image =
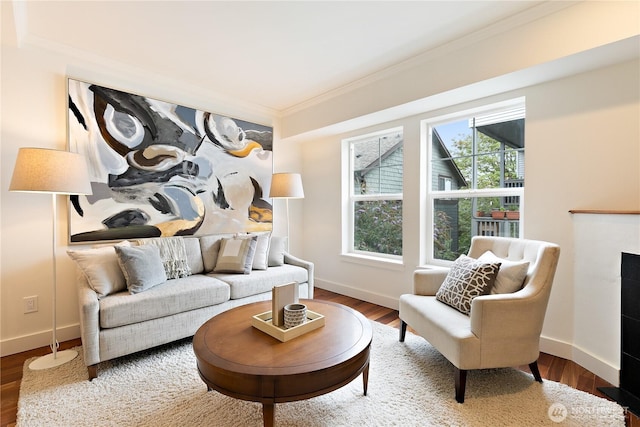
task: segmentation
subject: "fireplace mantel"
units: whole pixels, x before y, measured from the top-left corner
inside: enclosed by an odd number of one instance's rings
[[[572,214],[604,214],[625,215],[640,215],[640,210],[618,210],[596,209],[573,209],[568,212]]]

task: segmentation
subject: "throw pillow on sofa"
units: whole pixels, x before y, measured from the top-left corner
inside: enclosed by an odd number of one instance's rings
[[[478,261],[489,262],[495,263],[499,262],[501,265],[494,284],[491,290],[491,294],[513,293],[521,289],[527,274],[530,262],[526,261],[512,261],[500,258],[491,251],[487,251],[478,258]]]
[[[239,273],[250,274],[252,268],[256,245],[257,236],[248,235],[246,236],[240,236],[222,239],[214,272],[225,273]]]
[[[268,262],[268,266],[271,267],[280,266],[284,265],[284,254],[286,250],[287,237],[276,236],[272,236],[269,249]]]
[[[268,259],[271,237],[271,232],[258,232],[249,234],[257,236],[255,252],[252,265],[252,269],[257,270],[266,270],[268,267]]]
[[[150,244],[158,247],[167,278],[168,279],[187,277],[191,275],[191,270],[188,263],[184,239],[180,236],[175,236],[171,237],[167,237],[153,238],[138,240],[138,245]]]
[[[490,290],[494,283],[500,267],[500,263],[486,263],[469,257],[462,254],[454,263],[441,286],[436,294],[436,299],[450,306],[467,315],[470,313],[472,300],[477,296],[486,295]]]
[[[139,293],[165,282],[167,278],[158,247],[153,245],[143,245],[132,247],[115,247],[119,263],[126,280],[127,288],[132,294]]]
[[[199,238],[205,273],[212,272],[216,266],[221,244],[223,239],[233,237],[233,234],[214,234],[210,235],[204,235]]]
[[[118,258],[113,245],[109,245],[91,249],[75,250],[67,250],[67,254],[74,260],[86,278],[89,285],[96,293],[99,298],[127,289],[125,277],[118,262]],[[124,241],[117,244],[116,246],[130,246],[130,242]]]

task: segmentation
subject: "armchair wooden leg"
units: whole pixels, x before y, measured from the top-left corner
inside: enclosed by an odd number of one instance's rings
[[[404,343],[406,334],[407,327],[407,323],[402,320],[401,319],[401,323],[399,333],[399,341]]]
[[[464,403],[467,370],[462,370],[454,366],[455,372],[455,398],[458,403]]]
[[[534,377],[537,382],[542,383],[542,378],[540,374],[537,362],[537,360],[528,365]]]

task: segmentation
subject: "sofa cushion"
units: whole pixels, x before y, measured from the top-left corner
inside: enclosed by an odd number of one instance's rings
[[[142,293],[132,294],[125,292],[114,294],[100,300],[100,327],[105,328],[112,328],[132,324],[176,314],[222,303],[229,300],[230,291],[228,285],[212,277],[204,275],[193,275],[188,277],[169,280]]]
[[[251,272],[256,245],[257,236],[249,235],[247,236],[237,236],[229,238],[224,238],[221,242],[220,248],[214,272],[225,273],[237,273],[250,274]]]
[[[113,245],[90,249],[78,250],[68,250],[67,253],[75,262],[86,278],[89,285],[96,293],[99,299],[113,293],[122,291],[126,289],[126,280],[118,262],[118,258]],[[129,241],[124,241],[117,244],[119,246],[130,246]]]
[[[167,280],[166,275],[158,247],[151,245],[145,245],[141,246],[133,247],[114,246],[118,259],[119,263],[126,280],[128,290],[132,293],[137,293],[142,292]]]
[[[230,299],[238,299],[270,291],[274,286],[292,282],[304,283],[308,281],[308,271],[304,268],[286,264],[279,267],[271,267],[266,270],[255,270],[249,275],[232,274],[222,273],[211,273],[207,276],[211,276],[226,282],[230,287]]]
[[[465,314],[469,314],[471,310],[471,302],[475,297],[487,294],[494,283],[501,263],[488,263],[482,262],[464,255],[461,255],[453,264],[443,283],[436,293],[436,299],[456,309]]]
[[[491,289],[491,294],[513,293],[521,289],[527,274],[530,263],[527,261],[512,261],[497,257],[492,251],[488,251],[478,257],[478,261],[498,263],[501,264],[494,284]]]

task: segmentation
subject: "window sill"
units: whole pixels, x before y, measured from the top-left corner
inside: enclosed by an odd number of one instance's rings
[[[402,259],[394,259],[382,257],[378,257],[369,255],[349,253],[342,253],[341,257],[343,261],[351,263],[371,266],[381,268],[400,271],[404,270],[404,264]]]

